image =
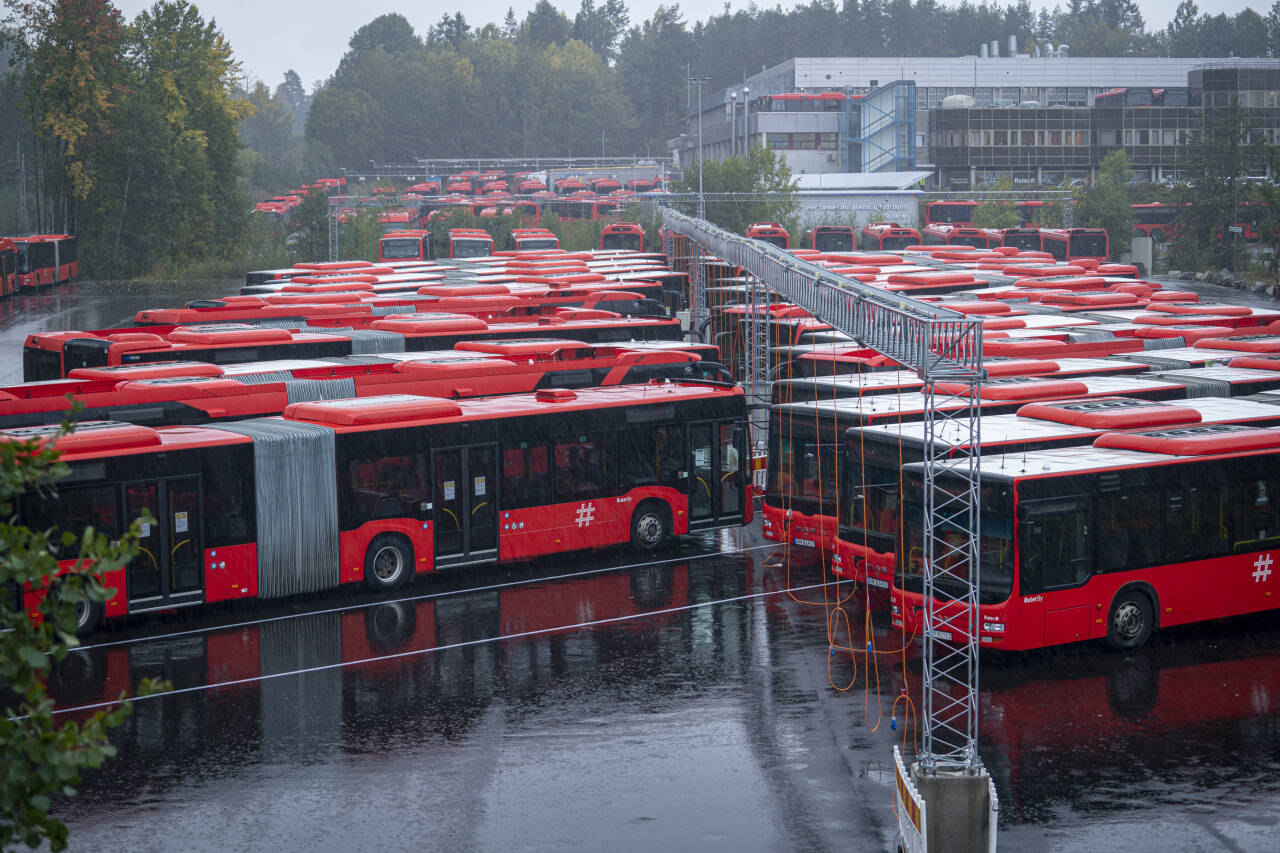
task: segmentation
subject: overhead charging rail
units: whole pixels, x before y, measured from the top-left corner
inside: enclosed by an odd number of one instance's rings
[[[924,668],[920,749],[908,774],[895,746],[895,765],[900,777],[895,793],[895,807],[904,844],[909,851],[926,850],[931,821],[926,814],[965,813],[973,816],[974,826],[932,826],[935,842],[943,832],[981,836],[980,848],[995,848],[997,794],[977,752],[978,708],[978,634],[961,628],[974,623],[978,616],[980,509],[976,447],[980,447],[979,404],[983,380],[982,319],[879,289],[821,267],[767,243],[729,233],[705,221],[663,207],[664,247],[672,258],[677,237],[687,240],[690,254],[690,319],[696,328],[706,313],[704,262],[714,258],[745,270],[754,280],[746,326],[744,383],[750,398],[768,400],[769,359],[766,314],[758,310],[769,292],[806,310],[832,327],[914,371],[923,383],[925,409],[924,512]],[[945,489],[936,479],[946,472]]]

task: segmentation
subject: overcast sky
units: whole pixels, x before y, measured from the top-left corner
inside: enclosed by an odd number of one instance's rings
[[[212,16],[231,43],[249,80],[262,79],[274,88],[288,68],[295,68],[309,90],[315,82],[330,76],[344,52],[353,31],[382,13],[398,12],[406,17],[421,35],[446,12],[461,10],[473,26],[501,22],[509,5],[521,19],[538,0],[471,0],[465,3],[422,3],[346,0],[268,0],[262,3],[247,3],[242,0],[196,0],[196,5],[206,17]],[[1137,0],[1149,29],[1163,28],[1172,16],[1179,0]],[[1202,12],[1234,14],[1249,6],[1265,16],[1271,4],[1267,0],[1243,3],[1236,0],[1197,0]],[[684,0],[678,3],[688,23],[720,13],[725,4],[723,0]],[[633,23],[651,16],[660,0],[635,0],[627,3]],[[152,0],[114,0],[128,19],[151,4]],[[572,19],[582,0],[551,0]],[[746,0],[731,0],[731,9],[746,8]],[[1032,1],[1033,8],[1054,4]],[[759,6],[773,5],[769,0],[761,0]],[[945,5],[954,5],[954,0],[942,0]],[[991,34],[1003,41],[1005,34]]]

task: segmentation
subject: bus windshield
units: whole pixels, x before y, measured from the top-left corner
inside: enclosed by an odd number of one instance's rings
[[[812,502],[826,499],[824,503],[834,503],[837,487],[837,445],[833,443],[820,444],[815,437],[800,435],[798,430],[781,436],[782,429],[771,430],[766,493],[766,502],[782,507],[796,498],[802,499],[796,503],[811,506]]]
[[[1072,234],[1070,238],[1069,257],[1094,257],[1105,258],[1107,254],[1107,240],[1105,234],[1089,232]]]
[[[452,257],[462,258],[475,257],[483,257],[492,254],[491,243],[483,240],[454,240],[452,243]]]
[[[559,248],[558,239],[554,238],[534,238],[532,239],[523,239],[518,242],[517,247],[522,250],[551,249]]]
[[[398,238],[394,239],[385,239],[381,241],[381,255],[383,259],[390,260],[419,259],[421,254],[421,241],[415,238]]]
[[[846,462],[840,476],[841,523],[840,537],[857,545],[865,545],[880,553],[892,553],[898,537],[900,485],[898,447],[888,442],[869,440],[861,435],[850,435],[846,440]]]
[[[997,604],[1007,600],[1013,592],[1014,571],[1011,486],[1003,485],[981,485],[980,492],[981,508],[979,598],[981,604]],[[904,587],[915,592],[923,592],[923,559],[925,542],[923,493],[923,478],[919,473],[905,474],[907,499],[903,504],[903,526],[898,565],[903,570]],[[955,582],[942,575],[935,577],[935,586],[941,597],[959,594]],[[943,532],[944,539],[958,544],[966,534],[957,527]],[[954,563],[944,553],[935,558],[941,561],[939,567],[944,570],[953,569]],[[937,482],[941,488],[947,481],[940,478]]]
[[[888,251],[895,251],[903,249],[909,246],[916,245],[920,241],[909,236],[887,236],[881,242],[881,249]]]
[[[968,222],[972,220],[976,204],[952,203],[932,203],[927,209],[928,221],[932,223],[943,223]]]

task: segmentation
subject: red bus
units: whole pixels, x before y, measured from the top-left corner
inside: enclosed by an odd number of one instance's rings
[[[17,292],[18,288],[17,277],[17,249],[14,243],[6,238],[0,238],[0,296],[9,296]]]
[[[384,234],[415,229],[419,216],[417,209],[401,209],[381,213],[377,219]]]
[[[525,228],[521,229],[513,229],[510,233],[508,240],[508,246],[515,250],[536,250],[559,249],[560,245],[559,238],[550,230],[543,228]]]
[[[615,179],[610,177],[593,178],[589,181],[591,191],[601,195],[611,194],[623,188],[621,183]]]
[[[448,239],[449,257],[454,258],[489,257],[493,255],[494,243],[492,236],[486,231],[482,229],[460,228],[449,229]]]
[[[764,538],[827,550],[835,540],[837,514],[839,460],[847,431],[854,427],[903,424],[924,421],[926,400],[921,392],[882,393],[819,399],[773,404],[770,410],[767,484],[762,518]],[[1180,376],[1088,376],[1071,379],[1052,377],[1016,377],[984,384],[978,412],[983,416],[1014,413],[1027,403],[1053,400],[1122,397],[1157,401],[1186,399],[1203,393],[1205,385],[1194,377],[1200,371],[1193,369]],[[1242,384],[1222,383],[1223,394],[1247,393],[1280,387],[1280,371],[1238,371]],[[939,406],[950,412],[964,408],[957,399]],[[955,392],[956,386],[939,385],[942,390]],[[722,347],[726,363],[730,363],[728,350]],[[854,382],[863,377],[839,377]]]
[[[654,181],[647,179],[628,179],[624,185],[626,190],[637,193],[644,192],[648,192],[654,190]]]
[[[59,240],[57,235],[33,235],[29,236],[8,238],[15,248],[16,276],[20,288],[33,288],[57,283],[66,279],[59,278],[60,270],[64,268],[59,262]],[[74,260],[74,243],[71,243],[71,251]]]
[[[938,201],[926,203],[925,212],[925,225],[943,224],[968,227],[972,227],[974,214],[978,203],[972,200],[954,200],[952,201]]]
[[[410,185],[406,190],[406,194],[416,195],[435,196],[441,194],[441,182],[435,178]]]
[[[200,423],[280,414],[291,401],[375,396],[396,393],[458,398],[532,392],[541,388],[575,388],[643,383],[655,379],[690,379],[731,382],[714,345],[673,342],[623,345],[595,345],[564,339],[466,341],[444,351],[287,360],[219,365],[195,361],[145,363],[73,370],[68,379],[12,385],[0,390],[0,429],[56,423],[69,416],[77,420],[111,419],[152,426]],[[69,394],[83,407],[72,413]]]
[[[391,352],[423,352],[450,348],[463,341],[505,339],[571,338],[589,343],[621,343],[635,341],[678,341],[684,336],[677,318],[624,318],[607,311],[572,309],[543,316],[523,317],[507,322],[489,322],[473,316],[444,313],[407,313],[374,318],[366,327],[341,331],[302,325],[305,331],[234,324],[174,329],[165,336],[138,330],[113,333],[60,332],[28,335],[23,352],[24,382],[60,379],[76,368],[187,360],[224,364],[277,359],[315,358]]]
[[[771,222],[763,222],[761,223],[753,223],[746,228],[745,236],[771,244],[782,249],[790,249],[789,233],[779,223]]]
[[[855,235],[852,227],[845,225],[820,225],[814,227],[807,235],[810,248],[822,252],[843,252],[855,250]]]
[[[639,224],[631,222],[614,222],[606,225],[601,229],[599,246],[600,250],[626,250],[640,252],[644,252],[644,232]]]
[[[888,222],[875,222],[866,224],[861,230],[859,248],[868,251],[897,251],[911,246],[920,245],[922,242],[920,233],[915,229]]]
[[[1159,241],[1163,241],[1172,238],[1173,232],[1172,226],[1179,213],[1179,205],[1159,203],[1131,204],[1134,220],[1134,231]]]
[[[148,509],[158,522],[143,528],[142,551],[128,565],[103,579],[116,593],[102,608],[85,607],[80,628],[90,630],[100,619],[232,599],[284,597],[361,581],[379,593],[394,590],[416,573],[629,543],[645,552],[658,549],[673,536],[748,523],[751,517],[748,428],[743,390],[714,384],[670,383],[580,390],[548,389],[532,394],[458,401],[402,395],[291,404],[282,416],[201,427],[147,427],[109,422],[86,423],[57,444],[72,472],[56,494],[31,493],[17,501],[22,524],[78,531],[88,525],[115,537]],[[33,428],[5,434],[10,440],[51,437],[56,428]],[[74,561],[74,546],[58,555]]]
[[[418,260],[431,260],[433,256],[430,230],[415,230],[391,231],[379,239],[379,261]]]
[[[586,185],[581,179],[574,177],[566,177],[553,180],[553,186],[554,192],[558,195],[566,195],[572,193],[582,192],[588,189]]]
[[[1070,229],[1041,229],[1041,235],[1043,250],[1049,252],[1057,261],[1069,261],[1079,259],[1092,259],[1104,263],[1109,257],[1109,244],[1107,232],[1103,229],[1093,228],[1072,228]]]
[[[1276,608],[1273,554],[1280,545],[1280,429],[1220,424],[1103,434],[1087,449],[1061,449],[980,459],[981,525],[981,581],[978,626],[956,626],[977,633],[980,644],[1011,652],[1101,638],[1118,650],[1142,647],[1157,629]],[[900,543],[901,587],[893,592],[894,621],[910,632],[923,629],[921,501],[922,465],[904,465],[904,536]],[[945,472],[934,481],[943,490],[956,485]],[[940,598],[936,605],[945,611],[949,601]]]
[[[1004,228],[1000,233],[1000,240],[999,245],[1018,249],[1022,251],[1033,251],[1037,252],[1044,251],[1043,241],[1041,235],[1041,229],[1036,227]]]
[[[1028,403],[1012,414],[983,416],[978,455],[1011,454],[1060,447],[1087,446],[1106,431],[1228,423],[1255,426],[1280,426],[1280,395],[1258,394],[1240,398],[1206,397],[1168,402],[1158,402],[1119,397],[1069,401]],[[839,481],[839,503],[842,509],[832,560],[834,572],[888,591],[893,578],[901,521],[898,510],[902,495],[902,465],[924,461],[925,449],[924,423],[916,422],[884,427],[852,428],[846,432]],[[963,452],[969,446],[956,444],[952,452]]]
[[[1035,227],[1044,224],[1043,217],[1045,202],[1041,200],[1023,200],[1015,203],[1015,209],[1018,214],[1023,226]]]
[[[944,224],[927,224],[923,233],[925,245],[939,245],[962,246],[985,249],[990,248],[992,241],[991,236],[986,231],[969,226],[963,226]]]
[[[611,200],[601,200],[589,195],[579,195],[571,198],[557,198],[548,200],[543,203],[543,209],[555,213],[561,221],[572,220],[597,220],[617,217],[620,212],[618,202]]]
[[[446,179],[446,193],[451,194],[471,195],[474,191],[474,185],[470,178],[459,176],[454,176]]]
[[[526,176],[522,177],[518,175],[516,182],[516,193],[519,195],[531,195],[535,193],[547,191],[547,186],[541,179],[531,176]]]

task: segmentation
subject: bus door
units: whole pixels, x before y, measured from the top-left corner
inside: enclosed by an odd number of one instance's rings
[[[496,560],[498,556],[497,459],[496,444],[438,449],[433,453],[433,471],[435,494],[433,504],[434,558],[436,567]]]
[[[129,612],[133,613],[203,602],[203,552],[200,538],[202,526],[199,481],[198,475],[154,480],[129,481],[123,485],[126,517],[130,523],[141,518],[144,509],[150,512],[152,521],[141,526],[138,555],[127,565],[126,582]]]
[[[743,460],[749,460],[745,445],[745,429],[736,421],[693,422],[690,427],[691,470],[693,475],[690,479],[690,529],[744,518],[744,485]]]

